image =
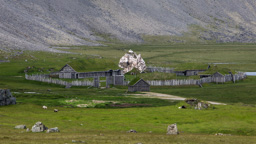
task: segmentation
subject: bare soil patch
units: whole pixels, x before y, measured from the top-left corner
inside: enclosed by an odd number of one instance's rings
[[[133,94],[133,96],[138,96],[142,97],[155,98],[163,99],[172,100],[180,100],[182,101],[186,99],[187,98],[185,98],[178,96],[171,95],[167,94],[164,94],[152,92],[144,92],[141,94]],[[227,105],[224,103],[214,102],[212,101],[207,101],[208,103],[216,105]]]

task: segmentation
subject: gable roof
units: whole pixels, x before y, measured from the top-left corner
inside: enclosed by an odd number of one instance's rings
[[[212,73],[212,77],[224,77],[224,75],[218,72],[217,72],[213,74]]]
[[[67,67],[71,69],[72,70],[67,72],[77,72],[69,65],[67,64],[61,68],[60,71],[61,73],[66,67],[67,69]]]
[[[141,79],[139,79],[136,83],[131,86],[134,86],[138,84],[138,83],[142,81],[144,83],[149,86],[150,86],[145,80]]]

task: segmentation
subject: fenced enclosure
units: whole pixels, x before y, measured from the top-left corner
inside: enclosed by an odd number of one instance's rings
[[[27,75],[26,73],[25,78],[25,79],[30,80],[44,82],[55,84],[66,86],[68,85],[73,86],[94,86],[94,82],[92,81],[87,80],[81,81],[76,80],[74,81],[69,82],[57,79],[53,79],[48,76],[50,75]]]
[[[222,77],[212,77],[202,78],[198,80],[191,79],[183,80],[175,80],[177,79],[169,80],[153,80],[151,81],[149,80],[146,82],[152,86],[171,86],[188,85],[197,85],[205,83],[223,83],[231,81],[235,82],[236,81],[241,80],[245,78],[246,78],[246,74],[241,72],[238,73],[234,75],[229,74]]]
[[[225,75],[221,77],[210,77],[202,78],[197,80],[193,79],[177,80],[178,79],[168,80],[147,80],[146,82],[152,86],[171,86],[190,85],[198,85],[206,83],[223,83],[233,81],[235,84],[235,82],[246,78],[246,74],[241,72],[238,73],[233,75],[231,74]],[[27,75],[26,73],[25,77],[27,80],[31,80],[44,82],[61,85],[66,86],[68,85],[73,86],[96,86],[96,83],[99,83],[99,81],[88,81],[90,80],[79,81],[77,80],[69,82],[57,79],[53,79],[48,76],[50,75]],[[120,80],[121,81],[117,84],[117,82],[113,82],[113,77],[107,77],[107,84],[121,85],[128,85],[129,83],[129,81],[123,81],[123,75],[122,77],[116,77],[114,79],[115,81],[119,78]],[[98,84],[97,87],[99,87]]]

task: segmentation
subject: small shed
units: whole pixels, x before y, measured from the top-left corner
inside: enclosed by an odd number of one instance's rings
[[[77,73],[70,65],[66,64],[65,66],[61,68],[61,70],[57,73],[59,74],[59,78],[65,78],[74,79],[78,77],[78,74]]]
[[[145,80],[141,79],[138,79],[131,84],[129,84],[128,89],[129,92],[144,91],[150,91],[150,86]]]
[[[225,76],[222,74],[218,72],[217,72],[213,74],[212,75],[212,81],[218,83],[224,83],[225,81]]]

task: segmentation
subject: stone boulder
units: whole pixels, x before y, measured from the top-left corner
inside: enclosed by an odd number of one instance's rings
[[[12,96],[12,95],[9,89],[0,89],[0,106],[3,106],[16,104],[16,98]]]
[[[26,125],[18,125],[14,127],[16,128],[14,129],[26,129]]]
[[[193,107],[198,110],[205,109],[206,109],[211,105],[206,102],[201,101],[197,99],[186,99],[185,102]]]
[[[54,127],[56,128],[51,128],[46,131],[46,133],[49,133],[60,132],[58,128],[59,127]]]
[[[172,124],[167,127],[167,134],[170,135],[175,135],[179,134],[178,129],[176,123],[174,124]]]
[[[195,109],[201,110],[202,109],[207,109],[210,105],[210,104],[203,102],[198,102],[198,103],[195,107]]]
[[[185,101],[186,103],[191,105],[192,106],[197,105],[199,101],[198,99],[186,99]]]
[[[42,132],[48,129],[45,125],[44,126],[42,122],[39,122],[35,123],[36,124],[32,127],[31,131],[34,132]]]
[[[132,129],[128,131],[126,132],[128,133],[137,133],[137,131]]]

